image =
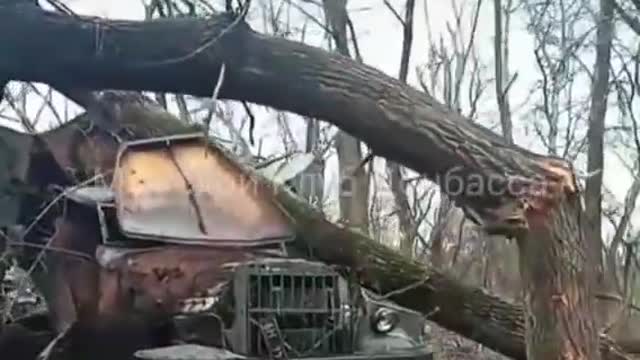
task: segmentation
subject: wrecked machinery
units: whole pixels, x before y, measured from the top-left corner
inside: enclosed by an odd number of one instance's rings
[[[128,312],[170,319],[173,339],[165,346],[139,350],[135,355],[138,359],[215,359],[260,358],[278,359],[297,358],[358,359],[370,358],[427,360],[433,358],[425,343],[427,325],[421,315],[400,307],[358,286],[345,272],[322,263],[306,260],[307,256],[294,251],[291,246],[297,235],[289,218],[278,206],[266,183],[258,181],[244,168],[200,135],[180,135],[125,143],[119,150],[111,183],[107,186],[84,186],[68,193],[68,200],[95,211],[100,225],[100,239],[95,252],[99,276],[97,312],[101,314],[124,314]]]

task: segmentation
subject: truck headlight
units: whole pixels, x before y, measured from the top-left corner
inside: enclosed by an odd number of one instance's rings
[[[394,329],[397,324],[399,319],[397,313],[387,308],[380,308],[372,315],[371,322],[372,330],[378,333],[387,333]]]

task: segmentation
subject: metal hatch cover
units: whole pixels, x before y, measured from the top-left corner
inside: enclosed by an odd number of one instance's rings
[[[292,240],[294,233],[288,219],[276,203],[269,187],[254,177],[221,149],[210,143],[200,134],[190,134],[150,139],[126,143],[119,151],[112,186],[114,193],[118,221],[122,232],[128,237],[150,239],[173,243],[188,243],[213,246],[255,246]]]

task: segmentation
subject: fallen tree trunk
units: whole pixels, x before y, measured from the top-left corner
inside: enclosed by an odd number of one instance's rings
[[[459,189],[444,189],[488,221],[501,219],[505,214],[490,214],[524,188],[540,185],[539,190],[573,188],[571,165],[559,160],[538,155],[521,148],[510,146],[498,135],[446,108],[427,95],[369,66],[357,63],[344,56],[281,38],[265,36],[251,30],[244,22],[222,15],[206,19],[185,18],[148,21],[115,21],[67,16],[43,11],[30,3],[19,5],[0,4],[0,53],[6,54],[0,61],[0,72],[15,80],[43,82],[59,88],[116,89],[175,92],[203,96],[211,96],[222,64],[226,64],[225,79],[220,90],[220,98],[248,101],[321,119],[331,123],[366,142],[376,154],[401,163],[449,186],[462,185]],[[466,191],[470,181],[485,188],[475,188],[476,192]],[[445,183],[448,175],[463,184]],[[44,67],[42,54],[48,54]],[[26,37],[33,41],[22,41]]]
[[[249,101],[325,120],[363,141],[377,154],[419,171],[438,183],[449,196],[465,209],[467,214],[489,232],[518,238],[526,310],[527,353],[531,359],[599,359],[598,341],[593,308],[593,288],[595,277],[586,250],[578,191],[571,165],[562,160],[541,156],[508,144],[501,137],[449,110],[430,97],[371,67],[356,63],[345,57],[284,39],[265,36],[252,31],[242,20],[225,15],[204,19],[166,19],[147,22],[113,21],[66,16],[43,11],[32,2],[6,1],[0,3],[0,73],[2,78],[49,83],[60,88],[114,88],[185,93],[207,96],[211,94],[222,63],[227,69],[220,96],[224,98]]]

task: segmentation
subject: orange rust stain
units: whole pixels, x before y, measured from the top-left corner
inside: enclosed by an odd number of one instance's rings
[[[180,301],[188,297],[201,296],[210,289],[227,280],[229,275],[224,269],[224,264],[231,262],[245,261],[253,258],[252,254],[242,250],[216,249],[173,246],[167,246],[138,253],[134,252],[110,263],[101,271],[101,288],[100,311],[101,315],[123,314],[132,311],[137,311],[153,313],[158,312],[174,312]]]

